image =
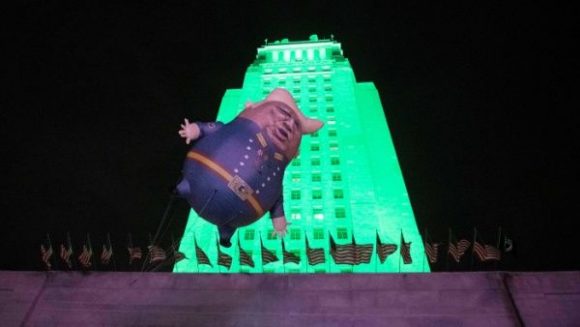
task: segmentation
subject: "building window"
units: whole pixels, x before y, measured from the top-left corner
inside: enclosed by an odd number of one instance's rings
[[[299,50],[295,50],[295,58],[297,61],[301,61],[303,57],[303,52],[300,48]]]
[[[312,176],[312,182],[321,182],[321,174],[319,173],[313,173]]]
[[[328,132],[329,137],[336,137],[337,135],[337,131],[334,129],[330,129]]]
[[[348,232],[346,228],[337,228],[337,238],[343,240],[348,238]]]
[[[313,208],[313,218],[318,220],[322,220],[324,217],[323,211],[321,207],[317,207]]]
[[[273,229],[268,229],[267,234],[267,239],[269,240],[273,240],[277,239],[277,236]]]
[[[346,212],[345,208],[339,207],[337,208],[335,208],[335,217],[338,219],[342,219],[346,217]]]
[[[313,190],[312,193],[312,199],[315,200],[320,200],[322,197],[322,191],[320,190]]]
[[[336,172],[335,172],[333,173],[332,174],[332,181],[334,182],[338,182],[342,181],[342,177],[340,173]]]
[[[307,49],[307,59],[310,60],[314,60],[314,50],[312,49]]]
[[[331,165],[336,166],[340,164],[340,161],[338,157],[331,157]]]
[[[324,230],[321,228],[316,228],[314,229],[313,230],[313,238],[316,240],[324,239]]]
[[[338,150],[338,143],[335,142],[331,142],[329,146],[329,147],[331,151],[335,151]]]
[[[315,132],[309,135],[312,137],[317,138],[319,136],[318,132]]]
[[[314,166],[320,166],[320,159],[318,158],[312,158],[311,161],[311,165]]]
[[[255,231],[252,229],[246,229],[244,235],[244,239],[247,240],[254,240],[255,235]]]
[[[312,143],[310,147],[310,150],[313,151],[319,151],[320,149],[320,144],[318,143]]]
[[[299,200],[301,199],[301,195],[299,190],[292,190],[291,193],[291,200]]]
[[[301,234],[299,229],[291,229],[290,232],[290,239],[293,240],[297,240],[301,239]]]
[[[300,160],[301,159],[295,158],[292,162],[292,166],[295,166],[296,167],[301,165]]]
[[[336,189],[333,191],[333,195],[334,199],[342,199],[344,198],[344,194],[342,190],[340,189]]]
[[[300,174],[296,173],[292,173],[294,174],[291,174],[291,181],[294,182],[300,182],[301,179]]]
[[[292,208],[291,211],[291,218],[294,220],[300,220],[301,218],[301,213],[299,208]]]

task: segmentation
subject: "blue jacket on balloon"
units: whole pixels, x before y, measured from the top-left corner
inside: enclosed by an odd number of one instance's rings
[[[286,231],[286,221],[283,207],[282,184],[285,169],[289,163],[297,154],[302,135],[315,132],[322,127],[322,122],[304,116],[287,90],[278,88],[273,91],[262,101],[254,104],[248,103],[240,115],[229,123],[189,123],[186,119],[179,133],[188,142],[194,140],[183,166],[182,179],[177,186],[177,193],[185,198],[198,215],[218,227],[222,246],[231,246],[230,239],[237,228],[251,224],[269,212],[276,232],[283,236]]]

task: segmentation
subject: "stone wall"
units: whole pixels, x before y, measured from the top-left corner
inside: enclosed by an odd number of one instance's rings
[[[235,275],[231,274],[214,275],[158,273],[98,272],[84,274],[76,272],[0,272],[0,326],[265,326],[519,326],[522,322],[527,326],[572,326],[580,323],[580,272],[519,273],[493,272],[406,274]]]

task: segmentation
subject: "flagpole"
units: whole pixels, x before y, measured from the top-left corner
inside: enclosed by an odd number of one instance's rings
[[[403,243],[403,236],[402,229],[400,230],[401,234],[400,241],[399,253],[400,257],[398,263],[398,272],[401,273],[401,264],[402,256],[401,252]]]
[[[47,233],[47,237],[49,248],[52,252],[50,256],[48,257],[47,261],[49,261],[48,265],[52,266],[52,263],[49,262],[51,261],[50,258],[51,258],[53,253],[54,253],[54,249],[52,248],[52,244],[50,236],[48,232]],[[50,268],[47,270],[51,270]],[[54,267],[57,268],[59,267]]]
[[[309,272],[310,268],[309,256],[308,255],[309,246],[308,237],[306,233],[306,231],[304,231],[305,246],[306,262],[306,271]]]
[[[423,255],[424,259],[423,263],[422,272],[425,272],[425,265],[427,258],[427,257],[425,249],[425,242],[427,239],[427,230],[425,227],[425,235],[423,247],[424,247],[424,253]]]
[[[72,251],[72,243],[71,239],[70,234],[71,233],[67,232],[67,250],[68,258],[69,262],[67,263],[69,270],[73,270]],[[71,253],[69,254],[68,250],[69,251],[70,249]]]
[[[88,248],[90,255],[90,259],[92,264],[95,269],[96,270],[97,270],[95,258],[93,257],[95,257],[93,252],[92,243],[90,239],[90,233],[87,232],[87,240]]]
[[[114,271],[117,271],[117,268],[115,256],[112,248],[112,244],[110,236],[110,232],[108,232],[107,235],[108,244],[109,248],[109,251],[111,251],[111,258],[113,262],[113,267]]]
[[[473,270],[474,263],[475,245],[477,241],[477,230],[474,226],[474,237],[472,245],[472,249],[471,264],[470,270]]]
[[[196,264],[196,268],[198,273],[200,273],[199,268],[199,259],[197,255],[197,245],[196,241],[195,232],[193,232],[193,242],[195,254]]]
[[[149,241],[149,245],[147,248],[147,253],[143,262],[141,272],[145,271],[145,268],[147,264],[147,260],[150,259],[151,255],[151,251],[153,244],[152,245],[153,239],[152,241],[151,233],[148,233]]]
[[[285,253],[284,253],[286,250],[284,245],[284,241],[285,240],[281,239],[282,253],[282,259],[283,273],[286,274],[284,258]]]
[[[448,231],[449,231],[448,238],[448,253],[446,255],[446,271],[449,271],[449,251],[451,243],[451,228],[449,228]]]
[[[133,244],[132,237],[131,233],[128,233],[128,241],[127,245],[128,249],[132,249],[129,252],[129,264],[131,265],[133,262],[133,254],[134,248]]]
[[[375,229],[376,233],[375,244],[375,252],[377,255],[375,255],[375,273],[378,273],[378,262],[380,259],[378,258],[378,250],[379,252],[378,245],[379,247],[378,240],[379,235],[378,233],[378,229]]]
[[[220,255],[219,240],[219,234],[216,233],[217,238],[216,239],[217,259],[216,264],[217,262],[217,269],[218,273],[221,273],[221,267],[219,259],[220,259]]]
[[[500,256],[500,260],[497,260],[496,259],[495,268],[497,270],[499,263],[499,261],[501,261],[501,251],[500,247],[501,237],[501,226],[498,226],[498,232],[497,249],[498,253],[499,251]]]

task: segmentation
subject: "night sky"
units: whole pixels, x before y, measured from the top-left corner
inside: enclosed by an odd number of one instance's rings
[[[321,38],[336,37],[351,63],[358,81],[373,81],[379,91],[420,231],[427,229],[434,240],[446,241],[449,227],[457,237],[472,239],[475,226],[485,242],[495,244],[499,225],[514,242],[514,251],[493,270],[579,270],[580,258],[577,237],[578,201],[573,195],[577,177],[574,111],[580,107],[571,100],[577,85],[578,64],[572,50],[579,35],[572,28],[577,17],[570,11],[548,7],[523,7],[487,3],[482,7],[471,7],[463,2],[416,7],[399,2],[378,6],[358,1],[338,2],[316,1],[308,6],[274,5],[236,7],[203,3],[175,6],[67,6],[54,2],[27,1],[21,4],[10,20],[3,68],[4,92],[1,125],[3,176],[1,184],[3,257],[0,269],[40,270],[39,245],[49,232],[55,249],[70,231],[74,247],[80,246],[89,232],[96,248],[108,232],[115,247],[124,252],[128,232],[133,234],[134,242],[145,247],[149,233],[155,234],[169,200],[168,188],[177,181],[187,147],[176,134],[182,119],[213,121],[226,88],[241,88],[244,72],[265,40],[304,40],[315,33]],[[188,208],[184,202],[175,203],[163,232],[165,244],[182,233]]]

